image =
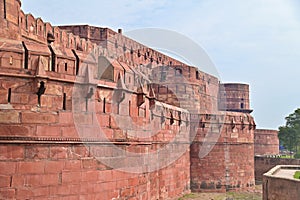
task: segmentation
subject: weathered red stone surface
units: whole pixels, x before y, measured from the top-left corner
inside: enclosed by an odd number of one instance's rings
[[[149,173],[133,174],[119,171],[104,165],[93,157],[87,156],[91,153],[89,149],[95,147],[94,145],[87,146],[79,145],[57,145],[53,144],[33,145],[9,145],[1,145],[1,156],[0,160],[1,172],[0,179],[1,195],[1,199],[5,199],[14,198],[18,199],[47,198],[71,198],[108,199],[121,197],[125,198],[152,199],[174,197],[183,192],[183,188],[187,193],[189,186],[189,151],[173,164],[168,167],[155,172]]]
[[[255,123],[250,114],[249,95],[249,85],[239,84],[220,85],[218,78],[200,71],[195,67],[189,66],[126,37],[109,29],[89,26],[73,26],[55,27],[39,18],[26,14],[20,9],[21,3],[17,0],[0,1],[0,151],[0,199],[22,199],[47,198],[76,199],[80,198],[93,199],[162,199],[175,198],[190,191],[220,191],[250,188],[254,183],[254,135]],[[224,91],[228,92],[229,104],[224,97]],[[149,156],[158,151],[157,160]],[[163,151],[167,146],[169,151]]]
[[[274,130],[268,130],[260,129],[256,129],[254,134],[255,144],[255,148],[254,146],[255,151],[255,155],[278,155],[279,153],[279,144],[278,131]]]

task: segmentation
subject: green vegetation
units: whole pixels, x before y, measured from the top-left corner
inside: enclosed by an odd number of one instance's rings
[[[298,109],[294,111],[295,112],[291,114],[285,118],[286,120],[286,125],[284,126],[279,127],[279,134],[280,144],[287,148],[289,151],[298,152],[299,148],[300,140],[300,108],[298,108]],[[299,157],[300,159],[300,154]]]
[[[241,200],[260,200],[262,199],[262,195],[261,194],[257,194],[243,193],[237,193],[231,192],[233,193],[228,193],[227,196],[228,199]]]
[[[294,178],[296,179],[300,179],[300,171],[296,171],[298,172],[295,172]]]
[[[280,155],[280,158],[291,159],[295,158],[294,157],[293,155]]]
[[[191,193],[192,194],[188,194],[178,199],[178,200],[191,199],[197,198],[197,194]]]
[[[294,156],[295,159],[300,159],[300,152],[297,152]]]

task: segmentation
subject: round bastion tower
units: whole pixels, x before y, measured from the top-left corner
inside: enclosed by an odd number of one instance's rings
[[[230,83],[226,84],[222,84],[220,87],[220,106],[219,104],[220,110],[223,110],[236,112],[251,113],[253,110],[250,109],[249,90],[249,85],[245,84],[235,83]]]

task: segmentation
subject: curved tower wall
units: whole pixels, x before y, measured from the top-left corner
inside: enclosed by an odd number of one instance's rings
[[[221,110],[224,110],[238,112],[242,112],[251,113],[252,111],[250,108],[250,100],[249,89],[249,85],[245,84],[233,83],[227,83],[229,84],[224,84],[220,85],[220,103],[219,105]]]
[[[255,155],[278,155],[279,153],[279,144],[278,131],[276,130],[258,129],[256,129],[254,134],[255,148]]]
[[[221,115],[206,115],[198,116],[203,119],[201,124],[192,124],[191,131],[196,131],[196,136],[191,146],[191,190],[197,192],[205,192],[209,191],[220,192],[250,188],[254,187],[254,146],[253,141],[255,125],[253,118],[248,114],[242,114],[234,112],[228,112]]]

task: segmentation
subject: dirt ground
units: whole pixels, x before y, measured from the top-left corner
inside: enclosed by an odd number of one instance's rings
[[[256,186],[255,191],[251,192],[229,192],[225,194],[215,193],[206,193],[194,194],[194,193],[186,195],[184,197],[177,199],[180,200],[262,200],[262,186],[260,185],[258,186]]]

